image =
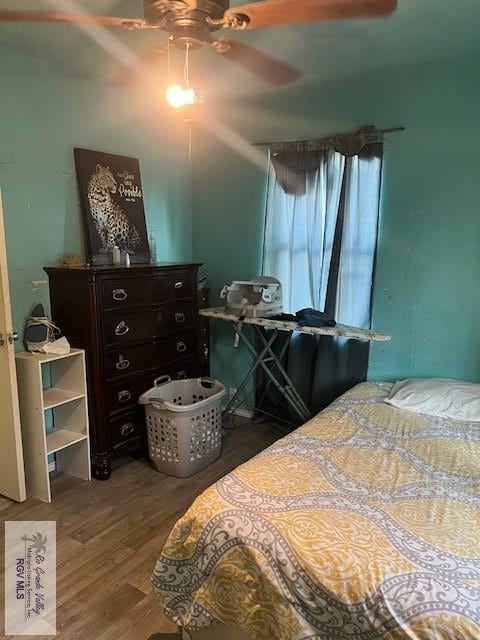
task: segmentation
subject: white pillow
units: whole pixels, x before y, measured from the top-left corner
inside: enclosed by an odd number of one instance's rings
[[[456,380],[424,378],[426,379],[408,379],[395,383],[385,402],[395,407],[439,417],[445,417],[461,421],[471,421],[480,422],[480,384],[470,383]]]

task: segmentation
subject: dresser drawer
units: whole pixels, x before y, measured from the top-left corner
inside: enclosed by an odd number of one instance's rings
[[[152,386],[155,376],[152,374],[147,376],[134,376],[126,379],[120,382],[112,383],[108,384],[108,397],[109,413],[113,413],[120,410],[124,410],[130,408],[134,408],[138,406],[138,397]]]
[[[119,279],[105,280],[103,283],[103,296],[104,310],[106,311],[143,306],[150,306],[153,302],[154,282],[153,278],[129,277],[117,278]]]
[[[125,448],[130,443],[134,444],[134,441],[143,440],[146,438],[145,418],[143,408],[139,407],[110,420],[109,427],[111,441],[113,450],[117,450],[120,448]]]
[[[184,328],[190,328],[193,326],[195,319],[195,314],[193,304],[190,302],[180,302],[174,301],[164,311],[165,322],[168,329],[170,331],[180,330]]]
[[[126,378],[119,382],[113,382],[107,385],[109,413],[113,413],[120,410],[124,410],[138,406],[138,400],[141,394],[154,386],[154,381],[157,377],[168,375],[174,380],[198,376],[198,369],[196,360],[189,359],[187,360],[179,360],[173,363],[146,375],[132,376]]]
[[[164,341],[153,344],[146,344],[131,346],[125,346],[124,348],[111,350],[105,354],[105,375],[107,379],[112,379],[121,376],[137,373],[154,368],[156,363],[168,362],[169,358],[169,345]]]
[[[153,292],[154,302],[158,302],[167,300],[190,299],[194,297],[195,289],[195,280],[192,271],[184,270],[186,271],[177,271],[154,279],[154,294]]]
[[[165,312],[161,310],[149,310],[145,311],[126,311],[119,313],[107,314],[104,319],[104,329],[105,343],[106,347],[118,346],[146,339],[152,339],[159,336],[168,331],[168,318]]]
[[[184,334],[176,334],[169,340],[168,349],[168,361],[175,361],[179,359],[185,359],[195,357],[197,344],[196,337],[191,333]]]
[[[195,337],[191,332],[172,335],[169,339],[165,339],[154,343],[126,346],[120,349],[113,349],[105,354],[105,377],[110,380],[122,376],[149,370],[162,368],[168,363],[175,360],[195,357],[196,344]]]
[[[157,338],[172,331],[192,327],[194,322],[194,310],[191,302],[173,302],[169,305],[156,309],[141,311],[127,311],[105,315],[104,326],[105,343],[107,347],[117,346],[143,340]]]

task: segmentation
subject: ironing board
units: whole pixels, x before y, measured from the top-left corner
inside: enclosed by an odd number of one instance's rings
[[[238,405],[239,398],[258,367],[263,369],[267,377],[267,384],[273,384],[303,423],[312,417],[311,413],[293,384],[281,362],[288,346],[288,339],[277,357],[273,350],[273,346],[281,331],[290,333],[297,332],[313,335],[336,336],[368,341],[389,341],[391,336],[384,333],[338,324],[334,327],[319,327],[303,326],[294,321],[273,320],[268,318],[252,318],[246,317],[241,319],[237,316],[226,313],[223,307],[203,309],[199,311],[200,315],[230,323],[239,341],[243,343],[251,354],[254,360],[236,392],[227,405],[223,413],[227,418]],[[244,325],[252,325],[259,339],[257,344],[244,333]],[[266,337],[263,332],[264,328],[272,330],[271,336]]]

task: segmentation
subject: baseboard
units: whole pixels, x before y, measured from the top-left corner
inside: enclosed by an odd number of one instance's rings
[[[48,463],[48,471],[50,472],[54,472],[56,469],[56,462],[57,461],[53,460]]]

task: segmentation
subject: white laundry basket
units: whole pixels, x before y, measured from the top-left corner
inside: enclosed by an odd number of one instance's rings
[[[221,451],[222,427],[222,415],[221,400],[225,393],[225,387],[218,381],[211,378],[200,378],[171,381],[170,376],[162,376],[154,381],[155,386],[143,394],[138,401],[145,406],[150,459],[158,471],[177,477],[187,477],[199,471],[217,459]]]

